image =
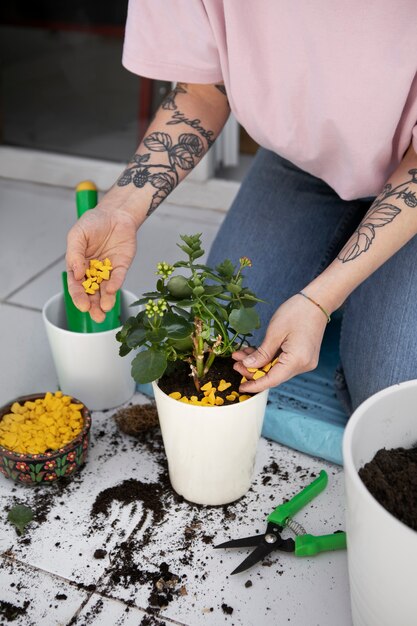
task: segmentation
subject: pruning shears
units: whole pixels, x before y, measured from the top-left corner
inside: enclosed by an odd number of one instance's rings
[[[292,518],[298,512],[314,498],[326,488],[328,481],[328,475],[323,469],[317,478],[289,501],[279,505],[274,510],[267,518],[267,525],[265,533],[245,538],[227,541],[214,547],[217,548],[229,548],[256,547],[231,574],[236,574],[244,571],[263,560],[274,550],[293,553],[297,556],[312,556],[321,552],[338,550],[346,548],[346,532],[338,531],[332,534],[316,536],[307,533],[303,527]],[[291,538],[282,539],[281,534],[285,527],[290,528],[296,535],[295,539]]]

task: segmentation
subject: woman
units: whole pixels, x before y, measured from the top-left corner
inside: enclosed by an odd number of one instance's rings
[[[84,214],[68,235],[67,261],[71,294],[77,306],[99,322],[111,307],[136,251],[136,230],[205,154],[222,128],[231,110],[261,147],[214,243],[208,263],[247,254],[254,265],[247,279],[268,304],[261,312],[266,335],[258,338],[258,348],[235,353],[236,369],[250,379],[247,367],[261,367],[279,351],[280,359],[264,378],[242,384],[241,391],[256,392],[316,367],[324,330],[332,312],[345,303],[340,351],[343,370],[338,377],[339,387],[347,386],[351,410],[382,387],[417,377],[417,183],[417,5],[414,0],[348,3],[266,0],[245,3],[240,0],[130,0],[123,61],[127,69],[144,76],[178,83],[158,110],[128,167],[95,209]],[[110,281],[102,284],[101,294],[86,296],[81,285],[87,258],[110,256],[115,267]]]

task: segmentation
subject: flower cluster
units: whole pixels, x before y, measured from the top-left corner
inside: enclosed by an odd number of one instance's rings
[[[167,304],[164,299],[160,299],[156,301],[149,299],[147,304],[145,306],[145,310],[147,317],[151,319],[155,316],[163,317],[165,311],[167,311]]]
[[[239,258],[239,261],[241,268],[248,267],[252,267],[252,262],[248,257],[244,256],[244,257]]]
[[[169,278],[169,276],[173,273],[174,269],[175,268],[171,265],[165,262],[161,262],[157,264],[157,270],[155,274],[160,276],[165,279]]]

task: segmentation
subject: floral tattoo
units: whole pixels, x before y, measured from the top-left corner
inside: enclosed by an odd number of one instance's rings
[[[184,170],[191,170],[196,164],[196,160],[204,154],[204,144],[198,135],[191,133],[184,133],[179,136],[177,143],[173,143],[171,136],[162,132],[153,132],[142,141],[148,150],[155,152],[165,153],[168,158],[169,166],[163,163],[151,164],[147,163],[151,156],[150,152],[143,154],[135,154],[132,158],[133,165],[127,167],[117,182],[117,186],[125,186],[131,183],[140,188],[149,183],[156,189],[146,216],[149,216],[169,194],[179,182],[178,168]]]
[[[186,124],[198,132],[198,135],[194,133],[184,133],[179,136],[176,144],[168,133],[162,132],[153,132],[144,139],[143,143],[147,149],[151,151],[144,154],[135,154],[131,160],[132,165],[126,168],[117,182],[117,186],[125,186],[132,183],[138,188],[142,188],[149,182],[156,190],[152,197],[151,203],[147,212],[147,217],[151,214],[176,186],[179,181],[178,168],[182,170],[192,170],[197,163],[199,158],[206,152],[201,136],[207,141],[207,150],[214,143],[215,133],[202,127],[200,119],[189,119],[178,108],[176,101],[177,94],[188,94],[188,85],[184,83],[177,83],[176,87],[166,96],[161,105],[161,109],[173,111],[171,118],[165,125]],[[149,163],[151,152],[165,153],[168,158],[168,164],[160,163]],[[215,84],[216,88],[226,95],[223,84]]]
[[[353,260],[369,249],[375,237],[375,229],[382,227],[393,221],[398,214],[401,213],[401,209],[389,202],[390,198],[399,200],[403,200],[406,206],[413,208],[417,208],[417,199],[416,192],[412,190],[411,184],[417,185],[417,169],[412,169],[407,172],[413,177],[409,180],[401,183],[394,188],[390,184],[386,184],[381,193],[375,200],[357,229],[338,255],[338,259],[344,263]]]

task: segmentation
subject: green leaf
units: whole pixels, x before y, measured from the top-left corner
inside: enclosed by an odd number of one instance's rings
[[[130,332],[128,334],[125,341],[128,348],[134,348],[141,344],[145,340],[146,334],[146,329],[142,327],[134,329]]]
[[[223,321],[227,322],[229,318],[227,310],[223,307],[217,303],[216,304],[216,308],[217,314],[221,317]]]
[[[8,521],[16,526],[19,534],[23,534],[27,525],[32,521],[33,517],[33,513],[32,509],[24,505],[15,505],[8,513]]]
[[[252,308],[248,308],[240,307],[242,308],[232,310],[229,316],[229,322],[231,327],[238,333],[242,334],[246,334],[255,329],[260,327],[260,322],[259,317],[256,311]]]
[[[195,303],[193,300],[189,299],[182,299],[178,300],[177,298],[165,298],[169,301],[167,302],[176,302],[174,303],[178,306],[185,307],[190,307],[194,305]]]
[[[210,296],[214,296],[218,295],[223,292],[223,288],[221,286],[217,285],[206,285],[204,288],[204,295]]]
[[[129,331],[138,325],[138,321],[136,317],[131,316],[127,319],[122,328],[116,335],[116,340],[123,343],[125,340]]]
[[[175,313],[187,320],[191,319],[190,318],[190,314],[189,311],[186,310],[181,308],[178,306],[173,306],[172,308]],[[181,301],[180,304],[183,305],[183,302],[192,302],[190,301]],[[186,304],[185,306],[191,306],[190,304]]]
[[[159,298],[160,296],[160,295],[159,291],[153,291],[151,292],[145,292],[143,293],[143,297],[150,298]]]
[[[184,339],[191,335],[194,326],[185,319],[179,315],[172,313],[167,313],[164,318],[164,326],[166,330],[167,336],[171,339]]]
[[[152,343],[159,343],[163,341],[167,336],[167,333],[165,329],[161,327],[159,328],[148,330],[146,332],[146,340],[150,341]]]
[[[179,262],[174,263],[173,267],[177,268],[182,267],[188,267],[189,264],[187,262],[183,261],[179,261]]]
[[[133,377],[136,382],[143,384],[151,382],[161,377],[167,366],[167,359],[164,352],[150,349],[152,350],[145,350],[141,352],[133,359],[131,371]]]
[[[204,255],[204,250],[198,249],[199,250],[195,250],[191,255],[191,259],[194,260],[198,258],[199,258]]]
[[[44,464],[40,463],[36,465],[35,468],[36,473],[39,473],[43,466],[43,465]]]
[[[178,244],[176,245],[188,255],[192,254],[193,253],[193,249],[188,246],[184,245],[185,246]]]
[[[227,259],[217,266],[216,267],[216,271],[223,277],[227,279],[231,279],[233,275],[235,270],[235,266],[233,264],[229,259]]]
[[[229,291],[234,294],[237,295],[242,291],[242,287],[236,284],[232,283],[229,282],[226,286]]]

